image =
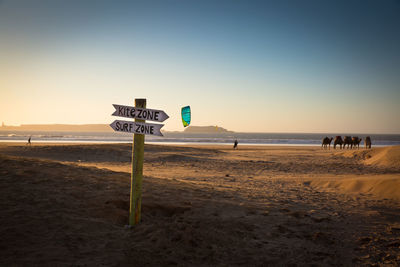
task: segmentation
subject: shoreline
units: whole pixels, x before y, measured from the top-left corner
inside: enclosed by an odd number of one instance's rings
[[[42,140],[38,141],[32,140],[32,145],[53,145],[58,144],[63,145],[88,144],[92,145],[113,144],[132,144],[132,141],[68,141],[64,140],[60,141],[46,140]],[[211,147],[215,146],[216,147],[220,146],[227,147],[233,147],[233,143],[224,143],[202,142],[160,142],[146,141],[145,139],[145,144],[151,145],[170,146],[182,146]],[[278,144],[240,143],[238,144],[239,150],[241,146],[242,147],[286,147],[310,147],[321,148],[321,144]],[[0,144],[25,144],[28,142],[25,140],[0,140]],[[374,148],[390,147],[395,146],[400,146],[400,145],[373,145]],[[366,148],[360,145],[359,151]],[[343,150],[347,150],[347,148],[345,149],[336,148],[337,151]],[[330,150],[334,151],[332,144]],[[359,150],[357,149],[348,149],[351,150]]]

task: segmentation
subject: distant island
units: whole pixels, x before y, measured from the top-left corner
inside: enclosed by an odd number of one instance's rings
[[[184,130],[184,133],[233,133],[232,131],[228,131],[227,129],[217,126],[190,126]]]
[[[8,126],[3,123],[0,128],[0,131],[28,131],[63,132],[113,132],[113,129],[107,124],[83,124],[79,125],[75,124],[23,124],[19,126]],[[216,126],[189,126],[183,131],[178,131],[180,132],[192,134],[203,133],[233,133],[222,127]],[[162,132],[168,132],[167,130]]]

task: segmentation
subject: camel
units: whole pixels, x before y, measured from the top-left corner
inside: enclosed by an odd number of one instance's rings
[[[345,136],[343,140],[343,148],[345,148],[347,144],[347,149],[348,148],[352,148],[352,140],[351,136]]]
[[[359,149],[359,145],[362,139],[363,138],[353,137],[352,138],[352,143],[351,147],[355,146],[353,147],[356,148],[356,146],[358,150]]]
[[[341,136],[336,136],[334,140],[334,149],[336,149],[336,145],[340,145],[340,149],[342,149],[343,140],[342,140]]]
[[[332,138],[325,137],[324,139],[323,137],[322,144],[321,148],[327,149],[328,144],[329,146],[329,150],[330,148],[330,146],[333,138],[331,137]]]
[[[371,143],[372,145],[370,136],[367,136],[364,141],[365,148],[367,149],[367,148],[371,149]]]

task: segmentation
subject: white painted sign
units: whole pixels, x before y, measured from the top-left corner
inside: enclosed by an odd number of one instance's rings
[[[138,108],[130,106],[128,106],[113,104],[114,108],[116,109],[114,113],[111,115],[116,116],[117,116],[129,118],[133,118],[147,120],[159,122],[162,122],[169,118],[169,117],[164,111],[160,110],[148,109]]]
[[[159,136],[163,136],[163,135],[160,130],[164,125],[162,124],[144,123],[127,121],[119,120],[115,120],[114,122],[110,124],[111,128],[113,128],[115,132],[116,131],[121,132],[125,132],[137,134],[154,135]]]

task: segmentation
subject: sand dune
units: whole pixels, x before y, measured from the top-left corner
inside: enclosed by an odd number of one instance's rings
[[[320,189],[320,190],[333,189],[338,192],[349,193],[354,195],[365,194],[365,193],[370,194],[374,197],[382,199],[391,199],[395,200],[400,201],[400,174],[394,175],[378,175],[362,177],[358,177],[338,179],[334,178],[321,180],[317,179],[312,180],[311,185],[316,187]]]
[[[324,179],[316,179],[312,181],[312,185],[322,190],[333,189],[339,192],[350,193],[357,195],[363,193],[373,194],[373,197],[384,199],[391,199],[400,201],[400,146],[376,148],[368,150],[351,150],[335,153],[338,155],[357,160],[366,165],[386,168],[392,172],[391,174],[381,175],[369,174],[358,176],[348,175],[350,176],[340,179],[335,177]]]
[[[343,156],[356,158],[362,160],[365,164],[369,165],[373,165],[389,167],[398,168],[400,169],[400,146],[394,146],[390,147],[375,148],[368,150],[352,150],[343,152]]]

